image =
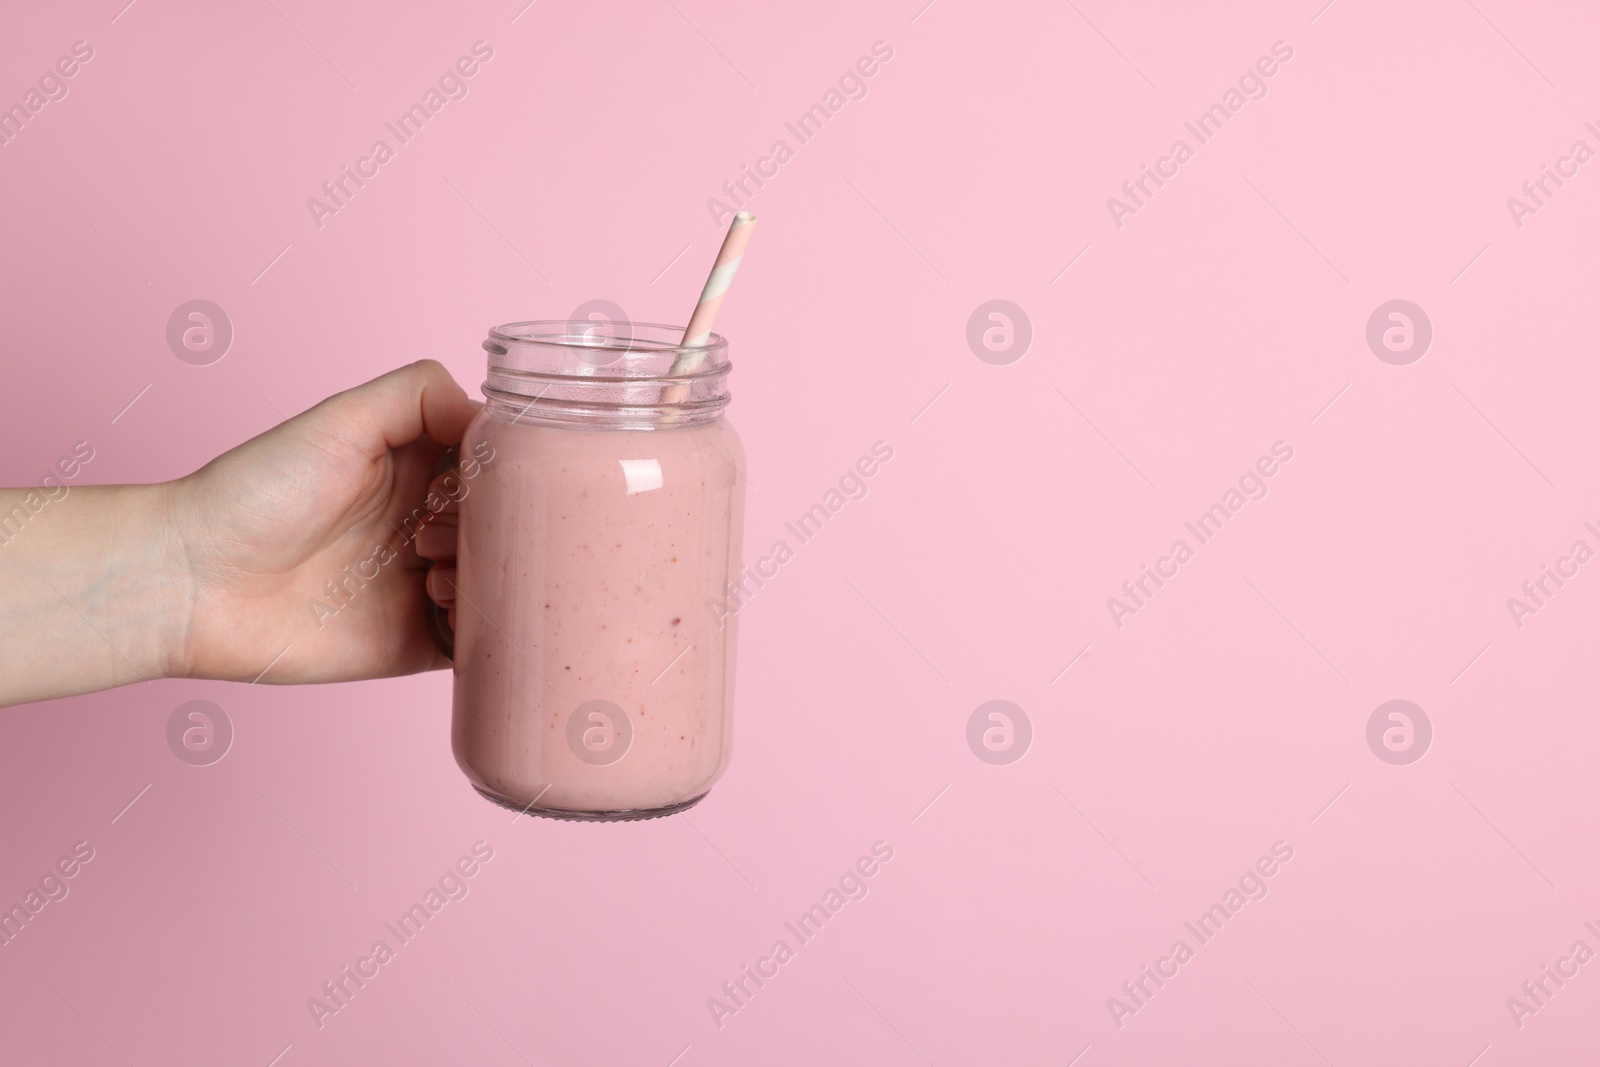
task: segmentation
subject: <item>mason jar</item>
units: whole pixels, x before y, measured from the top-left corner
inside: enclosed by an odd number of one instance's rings
[[[725,771],[730,750],[737,617],[727,610],[727,594],[740,569],[744,478],[742,445],[727,418],[729,361],[727,339],[715,334],[703,349],[680,348],[681,327],[623,322],[598,330],[561,321],[531,321],[497,326],[489,332],[485,407],[465,433],[457,556],[452,745],[457,762],[482,796],[515,810],[566,819],[629,820],[670,814],[696,804]]]

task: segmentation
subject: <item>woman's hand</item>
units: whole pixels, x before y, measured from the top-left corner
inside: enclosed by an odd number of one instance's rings
[[[479,409],[438,361],[415,363],[333,397],[217,458],[189,477],[162,485],[0,491],[0,577],[0,706],[173,676],[284,683],[341,681],[411,673],[449,665],[431,638],[426,611],[428,558],[454,559],[454,505],[466,488],[459,478],[433,476],[442,453],[459,441]],[[453,568],[441,568],[431,582],[447,608],[453,601]]]
[[[425,608],[428,563],[418,545],[439,549],[441,539],[427,530],[446,507],[453,527],[455,500],[444,492],[444,476],[429,490],[439,458],[448,446],[457,445],[478,409],[440,363],[430,360],[413,364],[334,397],[225,454],[173,486],[171,509],[191,582],[191,609],[177,661],[182,675],[250,680],[272,664],[263,682],[325,682],[405,674],[449,665],[428,632]]]

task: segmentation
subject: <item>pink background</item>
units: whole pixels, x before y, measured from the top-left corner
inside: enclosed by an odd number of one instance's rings
[[[5,307],[4,479],[31,484],[80,438],[97,449],[84,477],[102,482],[170,479],[329,394],[421,356],[441,359],[475,392],[487,326],[612,299],[638,320],[683,322],[720,237],[704,202],[783,137],[796,153],[750,202],[762,226],[718,328],[733,340],[735,408],[750,456],[747,544],[762,551],[880,438],[896,456],[744,611],[735,762],[689,817],[613,827],[516,820],[473,794],[448,751],[449,676],[291,689],[174,680],[0,713],[0,902],[10,905],[78,839],[97,855],[0,957],[0,1037],[8,1063],[619,1064],[1546,1064],[1594,1053],[1600,1026],[1600,963],[1590,962],[1519,1029],[1505,1002],[1600,922],[1594,654],[1600,579],[1592,563],[1518,629],[1505,602],[1600,519],[1590,307],[1600,179],[1593,161],[1519,228],[1505,202],[1600,119],[1593,9],[1571,2],[1108,4],[643,2],[611,7],[547,0],[418,5],[102,0],[14,9],[0,32],[0,103],[16,100],[78,39],[96,55],[0,154]],[[319,1030],[305,1004],[480,838],[496,850],[471,887]],[[495,54],[455,100],[319,230],[305,204],[479,39]],[[1279,439],[1295,457],[1120,630],[1105,605]],[[894,860],[720,1030],[706,1005],[880,839]],[[1121,1029],[1106,1003],[1134,978],[1280,839],[1295,857]],[[1119,229],[1106,205],[1277,42],[1295,50],[1254,100]],[[227,758],[204,768],[176,760],[164,737],[174,707],[201,697],[223,706],[237,732]],[[191,367],[167,349],[167,316],[194,297],[222,305],[237,336],[220,363]],[[993,767],[967,748],[967,718],[988,699],[1014,700],[1034,727],[1024,759]],[[1435,333],[1421,361],[1390,366],[1366,346],[1367,317],[1393,298],[1420,304]],[[1425,709],[1435,736],[1421,761],[1394,767],[1367,747],[1372,709],[1402,697]],[[991,366],[966,345],[968,315],[997,297],[1026,310],[1034,341],[1019,362]],[[895,54],[809,144],[784,130],[880,39]]]

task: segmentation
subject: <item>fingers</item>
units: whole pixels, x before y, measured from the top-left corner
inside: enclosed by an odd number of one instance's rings
[[[422,558],[437,563],[454,562],[457,552],[457,527],[443,522],[433,521],[422,527],[418,532],[414,543],[417,554]]]
[[[453,609],[456,601],[456,568],[449,564],[437,564],[429,570],[426,581],[426,588],[429,596],[440,608]]]
[[[433,503],[442,504],[434,513],[437,517],[436,521],[446,521],[453,524],[457,521],[460,501],[466,494],[466,483],[459,468],[452,468],[437,475],[428,487],[428,498],[431,511]]]
[[[456,557],[460,499],[465,495],[461,473],[457,468],[439,474],[429,486],[427,497],[430,513],[427,523],[419,529],[415,541],[415,550],[421,558],[437,562],[453,562]],[[435,504],[441,505],[437,511],[432,510]]]
[[[460,500],[464,495],[461,470],[453,468],[437,475],[429,486],[428,495],[430,509],[436,504],[443,504],[430,515],[429,521],[418,531],[415,541],[415,550],[419,556],[433,562],[425,582],[427,594],[438,606],[449,611],[452,630],[454,623],[457,542]]]
[[[307,414],[329,432],[354,443],[374,460],[385,452],[412,443],[425,435],[439,444],[457,445],[481,405],[471,400],[442,364],[434,360],[421,360],[334,396]]]

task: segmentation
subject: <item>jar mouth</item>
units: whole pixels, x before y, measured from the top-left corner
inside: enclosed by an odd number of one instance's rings
[[[547,379],[581,378],[591,382],[649,379],[690,382],[726,374],[729,369],[727,338],[713,332],[706,346],[686,347],[681,342],[685,327],[668,324],[619,321],[597,323],[569,320],[530,320],[493,326],[482,346],[490,356],[490,372]],[[674,365],[691,367],[673,372]]]
[[[715,420],[730,401],[727,382],[731,369],[726,338],[712,333],[708,345],[687,348],[681,342],[685,327],[654,323],[533,320],[492,327],[482,347],[488,352],[488,374],[483,386],[489,413],[499,418],[571,426],[647,429],[687,426]]]

